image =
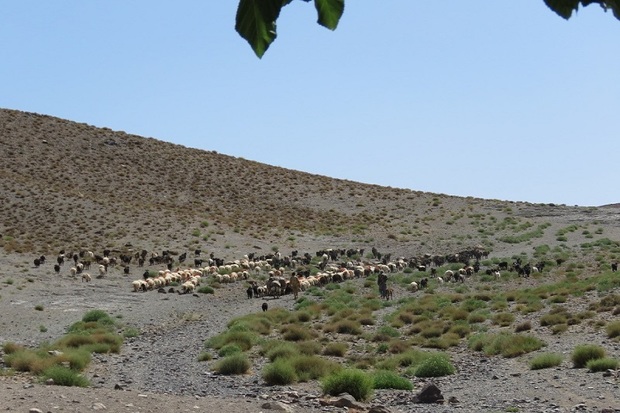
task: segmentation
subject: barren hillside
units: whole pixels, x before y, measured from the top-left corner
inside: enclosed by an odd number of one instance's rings
[[[405,257],[429,252],[448,253],[479,245],[503,255],[531,251],[534,246],[556,240],[557,232],[573,225],[578,226],[566,235],[565,246],[577,245],[586,238],[597,239],[617,232],[617,208],[583,208],[458,197],[364,184],[275,167],[210,151],[204,151],[42,115],[11,110],[0,110],[0,145],[5,161],[0,166],[0,235],[6,252],[54,253],[63,248],[100,250],[105,247],[121,249],[130,244],[135,248],[202,249],[233,257],[256,250],[309,250],[328,247],[381,248]]]

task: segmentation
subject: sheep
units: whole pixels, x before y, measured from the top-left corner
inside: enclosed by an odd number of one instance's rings
[[[147,284],[145,280],[139,279],[132,282],[133,291],[135,292],[142,291],[146,291],[147,287]]]
[[[99,276],[100,278],[104,276],[106,274],[107,270],[107,269],[104,265],[100,265],[98,266]]]
[[[77,273],[77,271],[76,267],[71,267],[70,270],[70,275],[73,277],[75,277],[76,273]]]
[[[498,279],[502,276],[501,275],[500,271],[494,271],[493,275],[494,275],[496,279]]]
[[[444,279],[441,277],[437,277],[437,280],[439,284],[443,284],[444,283]]]
[[[261,307],[263,312],[264,312],[268,310],[268,304],[267,302],[263,302]]]
[[[92,279],[91,275],[87,273],[82,273],[82,274],[81,278],[82,282],[90,282]]]
[[[182,293],[185,294],[192,292],[194,292],[195,288],[195,286],[191,281],[187,281],[181,285]]]
[[[414,281],[409,284],[409,290],[413,292],[414,292],[418,291],[419,287],[417,282]]]

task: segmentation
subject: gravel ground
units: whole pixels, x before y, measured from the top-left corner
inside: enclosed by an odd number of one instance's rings
[[[24,276],[11,276],[13,284],[6,284],[7,274],[3,274],[5,282],[0,292],[0,343],[10,341],[31,345],[56,339],[88,310],[98,308],[106,310],[121,323],[139,329],[140,335],[126,340],[120,354],[97,355],[86,373],[92,384],[88,389],[64,388],[39,384],[27,375],[0,377],[0,404],[4,410],[15,412],[37,407],[42,411],[87,411],[101,409],[100,403],[109,411],[145,412],[156,411],[211,411],[216,408],[222,413],[267,410],[261,406],[268,401],[282,401],[296,412],[345,411],[341,408],[321,405],[321,390],[316,382],[283,387],[265,385],[260,376],[260,365],[244,376],[221,376],[213,373],[206,362],[197,362],[205,340],[224,330],[231,318],[260,311],[262,299],[247,299],[242,282],[217,289],[213,295],[188,295],[130,292],[131,276],[127,277],[113,270],[104,278],[85,283],[68,277],[49,274],[49,269],[39,268]],[[604,333],[589,324],[581,323],[560,336],[551,335],[546,328],[534,328],[532,332],[547,342],[545,350],[565,354],[565,361],[558,368],[532,371],[527,366],[528,357],[509,359],[484,356],[467,349],[465,343],[449,351],[458,372],[454,375],[433,380],[447,400],[443,405],[413,404],[414,394],[428,381],[415,379],[413,392],[378,390],[367,406],[382,406],[392,412],[420,411],[431,412],[471,411],[490,412],[514,411],[525,412],[589,412],[620,411],[620,380],[570,366],[569,354],[577,344],[596,343],[605,347],[611,357],[620,358],[620,344],[606,339]],[[294,302],[291,296],[268,300],[270,307],[292,308]],[[583,309],[595,297],[585,297],[568,302],[573,310]],[[4,268],[17,258],[4,256],[1,262]],[[43,311],[33,310],[36,305],[43,306]],[[600,317],[611,317],[610,313],[601,313]],[[39,326],[45,326],[47,331],[40,331]]]

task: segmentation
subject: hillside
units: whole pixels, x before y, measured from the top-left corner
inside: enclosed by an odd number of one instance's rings
[[[164,248],[212,251],[232,258],[253,251],[315,250],[322,248],[370,248],[375,245],[401,256],[415,256],[425,253],[451,253],[478,245],[502,255],[531,251],[533,246],[555,240],[557,232],[575,225],[564,243],[568,246],[577,245],[585,240],[611,236],[618,232],[618,213],[616,208],[586,208],[465,198],[364,184],[275,167],[210,151],[204,151],[43,115],[0,109],[0,145],[5,161],[0,164],[0,232],[4,248],[8,252],[56,253],[60,249],[124,249],[126,245],[151,250]],[[463,179],[461,171],[454,179]]]
[[[300,172],[36,114],[0,109],[0,147],[5,158],[0,167],[0,355],[0,405],[12,411],[215,411],[227,413],[270,410],[264,403],[281,402],[277,407],[298,413],[358,411],[387,412],[510,411],[529,412],[618,411],[618,370],[593,373],[571,365],[571,353],[585,343],[602,347],[612,362],[620,360],[620,284],[611,264],[620,260],[620,210],[617,203],[597,208],[458,197],[364,184]],[[299,297],[247,296],[250,282],[266,288],[274,260],[246,261],[248,278],[231,283],[233,266],[203,267],[201,284],[188,294],[179,278],[161,288],[134,289],[134,282],[153,281],[167,266],[162,262],[92,267],[90,281],[85,283],[73,264],[53,267],[61,249],[78,259],[79,253],[90,250],[98,264],[103,263],[102,250],[110,249],[113,260],[129,252],[172,250],[175,275],[199,264],[192,259],[212,254],[231,261],[251,252],[261,255],[277,251],[291,260],[281,268],[288,280],[293,271],[304,271],[297,282],[324,281],[305,286]],[[312,378],[309,371],[318,366],[356,367],[371,375],[387,369],[413,386],[413,391],[379,386],[366,404],[348,409],[326,404],[320,380],[328,375],[327,370]],[[380,300],[377,283],[381,261],[369,253],[374,248],[393,257],[418,258],[426,254],[444,258],[473,248],[490,253],[479,262],[482,270],[450,283],[413,264],[388,267],[392,300]],[[39,375],[50,362],[80,370],[74,359],[65,360],[75,351],[88,359],[79,375],[90,383],[87,389],[43,384]],[[118,343],[118,350],[73,348],[88,334],[75,328],[93,326],[80,317],[93,311],[110,315],[104,331],[121,339],[94,332],[102,342]],[[270,354],[280,345],[286,367],[301,359],[309,363],[294,368],[296,377],[277,386],[265,375],[277,362]],[[450,360],[455,372],[431,377],[418,373],[424,358],[437,354]],[[438,385],[446,399],[444,404],[418,405],[414,394],[430,382]],[[230,375],[218,371],[218,364],[241,351],[250,364],[242,373]],[[343,255],[328,262],[314,252],[327,248],[366,249],[345,262]],[[428,264],[440,277],[463,270],[463,261]],[[544,270],[525,276],[509,268],[516,260],[532,264],[544,263]],[[534,357],[559,356],[557,363],[539,370],[529,367]],[[292,250],[312,255],[310,262],[292,261]],[[523,338],[537,343],[536,348],[517,347]],[[33,262],[40,253],[52,258],[39,266]],[[349,279],[336,278],[346,265]],[[183,252],[191,259],[181,262]]]

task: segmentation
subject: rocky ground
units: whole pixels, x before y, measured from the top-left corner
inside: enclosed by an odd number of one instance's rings
[[[558,368],[530,371],[527,357],[512,359],[485,356],[467,349],[464,344],[449,351],[458,373],[431,381],[440,389],[445,400],[443,404],[419,404],[414,402],[415,395],[429,380],[414,380],[414,391],[377,391],[370,402],[346,408],[327,405],[317,382],[283,387],[265,385],[260,376],[260,365],[244,376],[220,376],[212,372],[208,362],[197,362],[205,340],[224,330],[229,319],[261,310],[262,299],[247,299],[241,283],[224,286],[211,295],[188,295],[130,292],[130,278],[113,269],[106,277],[87,283],[69,277],[53,275],[46,268],[28,269],[28,275],[11,275],[12,283],[6,284],[11,263],[15,269],[19,256],[4,256],[2,260],[3,287],[0,291],[0,343],[9,341],[30,345],[58,338],[67,326],[76,321],[89,309],[104,309],[121,323],[139,330],[141,334],[125,341],[121,354],[97,355],[86,373],[93,387],[85,389],[48,386],[27,375],[0,377],[0,403],[6,411],[27,411],[35,407],[43,412],[104,410],[117,412],[208,411],[215,409],[223,413],[286,408],[295,412],[342,411],[349,409],[400,412],[414,411],[435,412],[464,411],[499,412],[508,411],[531,412],[589,412],[620,411],[620,379],[571,367],[569,355],[577,344],[596,343],[605,347],[611,357],[620,358],[620,344],[605,338],[605,334],[591,324],[571,326],[570,331],[558,336],[551,335],[547,329],[535,328],[533,332],[547,342],[545,350],[565,354],[565,361]],[[268,300],[269,306],[292,309],[295,300],[290,296]],[[568,303],[574,309],[584,308],[594,297],[581,297]],[[43,311],[36,311],[34,306],[43,306]],[[611,317],[610,313],[602,313],[601,317]]]
[[[142,273],[133,263],[129,277],[118,268],[112,269],[106,277],[85,284],[71,277],[66,267],[56,276],[50,263],[34,269],[33,258],[43,254],[53,258],[61,249],[73,251],[113,249],[116,254],[132,250],[192,252],[196,249],[230,260],[251,252],[261,255],[277,251],[313,252],[326,248],[373,248],[402,257],[455,253],[481,244],[500,259],[524,256],[530,260],[536,247],[549,247],[548,260],[565,253],[571,256],[571,264],[582,273],[603,271],[620,253],[611,249],[601,255],[583,248],[582,244],[620,240],[620,211],[618,204],[596,208],[459,197],[363,184],[274,167],[209,151],[198,150],[42,115],[0,109],[0,146],[9,161],[0,164],[0,343],[13,342],[32,347],[56,340],[89,309],[104,309],[122,324],[139,330],[138,337],[127,339],[119,355],[96,356],[86,373],[93,386],[85,389],[48,386],[27,375],[0,375],[0,411],[81,412],[99,410],[118,412],[218,411],[222,413],[257,411],[286,407],[297,412],[356,410],[442,412],[589,412],[620,411],[619,378],[572,368],[569,357],[576,344],[595,343],[605,347],[609,356],[620,360],[620,343],[606,338],[596,321],[570,326],[566,333],[556,336],[537,322],[542,314],[530,313],[534,334],[548,343],[545,351],[562,353],[566,360],[556,368],[530,372],[527,356],[511,359],[481,356],[462,345],[449,351],[458,372],[434,381],[444,395],[444,404],[414,404],[415,394],[429,382],[416,379],[414,392],[378,391],[366,405],[326,406],[317,382],[281,388],[264,386],[258,365],[246,376],[225,377],[213,374],[210,363],[196,361],[206,339],[224,330],[230,318],[260,311],[261,300],[247,300],[242,283],[216,289],[215,295],[185,295],[131,292],[130,283]],[[595,296],[569,299],[564,305],[571,311],[586,308]],[[293,308],[292,297],[268,301],[271,307]],[[610,312],[597,314],[597,318],[611,317]],[[407,292],[396,290],[396,299]]]

